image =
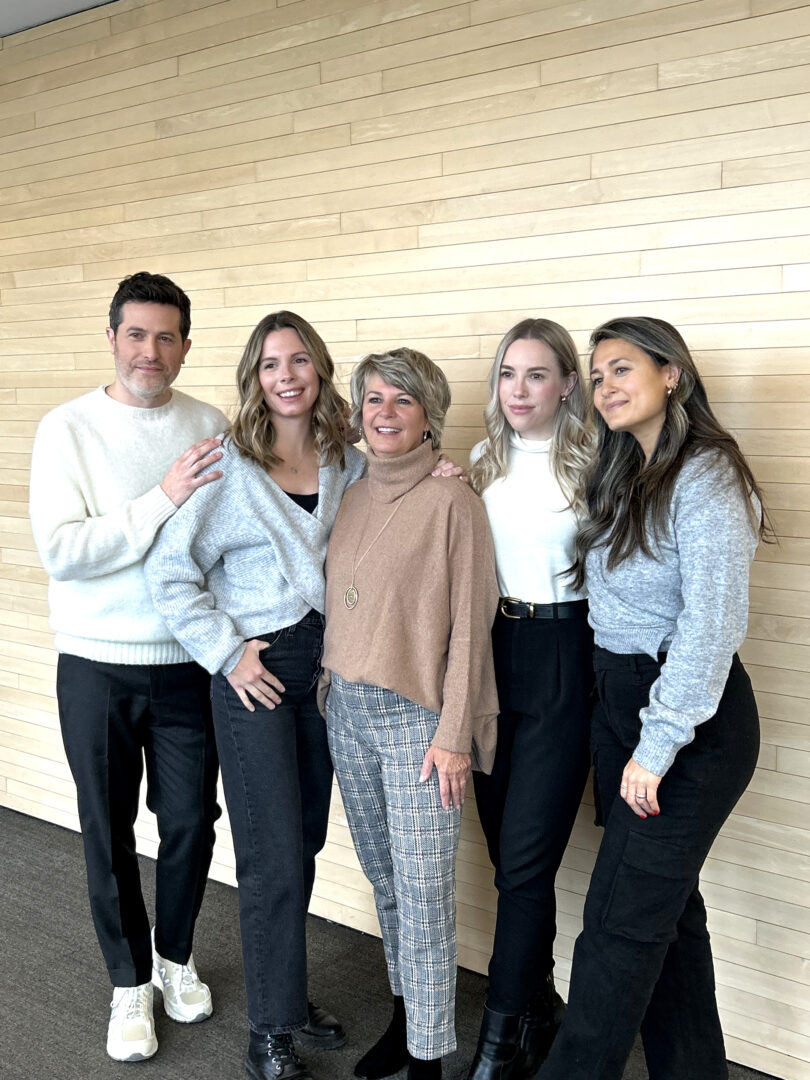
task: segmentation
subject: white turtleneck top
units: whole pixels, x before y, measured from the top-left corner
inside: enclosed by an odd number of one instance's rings
[[[495,546],[498,583],[501,595],[536,603],[567,602],[586,598],[585,591],[575,592],[566,576],[558,576],[573,564],[577,520],[550,468],[549,455],[551,440],[529,440],[511,432],[507,475],[496,480],[486,488],[482,496],[487,512]],[[475,463],[482,454],[485,443],[480,441],[471,451],[471,463]]]

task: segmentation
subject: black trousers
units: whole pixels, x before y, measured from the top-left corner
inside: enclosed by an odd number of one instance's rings
[[[210,678],[197,664],[129,665],[102,663],[62,653],[57,666],[57,697],[65,750],[77,789],[92,917],[113,986],[139,985],[151,981],[152,955],[149,919],[142,895],[134,832],[144,760],[147,774],[147,805],[156,815],[160,839],[156,871],[156,948],[164,958],[184,964],[191,953],[194,926],[201,904],[214,846],[214,822],[221,812],[215,799],[218,767],[210,708]]]
[[[224,676],[216,674],[211,685],[217,743],[236,859],[240,922],[249,1027],[260,1033],[289,1032],[307,1023],[306,916],[315,878],[315,857],[325,843],[332,785],[332,769],[325,724],[316,704],[316,682],[321,669],[324,619],[313,610],[295,625],[260,636],[270,644],[259,654],[262,662],[286,687],[280,704],[272,711],[256,701],[254,713],[247,710]]]
[[[640,730],[639,711],[649,702],[649,690],[659,673],[660,663],[644,655],[617,655],[597,648],[595,662],[599,701],[593,721],[593,752],[605,830],[585,903],[583,930],[575,945],[567,1013],[541,1074],[542,1080],[620,1080],[636,1033],[641,1032],[650,1080],[726,1080],[728,1073],[715,996],[713,965],[704,904],[698,889],[698,876],[711,845],[753,774],[759,746],[758,716],[749,678],[736,655],[716,715],[696,728],[694,741],[681,749],[658,787],[659,815],[642,819],[618,795],[622,772],[637,744]]]
[[[498,613],[493,629],[493,647],[500,708],[496,761],[491,775],[473,773],[478,811],[495,871],[498,900],[493,952],[489,967],[488,1007],[505,1014],[522,1014],[553,967],[553,945],[556,933],[555,878],[569,838],[588,775],[590,715],[593,685],[592,632],[587,623],[587,603],[579,601],[572,619],[512,620]]]

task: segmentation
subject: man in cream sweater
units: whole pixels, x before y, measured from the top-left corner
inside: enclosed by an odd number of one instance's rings
[[[216,480],[222,473],[204,469],[220,458],[218,436],[228,425],[221,411],[171,389],[190,346],[190,299],[167,277],[142,272],[122,280],[113,299],[107,336],[116,367],[114,381],[50,411],[38,427],[32,458],[30,512],[37,549],[50,578],[49,597],[58,658],[57,695],[65,751],[77,788],[92,916],[113,988],[106,1052],[119,1061],[150,1058],[157,1048],[152,1006],[153,984],[162,989],[165,1012],[179,1022],[197,1022],[212,1014],[210,991],[197,975],[191,953],[193,932],[213,851],[218,766],[211,721],[208,676],[175,641],[152,604],[143,576],[143,560],[160,527],[199,486]],[[147,803],[157,816],[160,843],[156,872],[156,922],[152,936],[140,885],[134,831],[144,759],[147,773]]]

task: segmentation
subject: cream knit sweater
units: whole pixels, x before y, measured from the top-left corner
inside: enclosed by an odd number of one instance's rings
[[[189,659],[153,606],[144,578],[142,562],[160,527],[177,509],[159,485],[173,462],[194,442],[223,432],[228,422],[219,410],[175,390],[167,404],[154,408],[137,408],[115,401],[101,387],[49,412],[40,423],[33,448],[30,493],[30,512],[35,541],[43,565],[50,576],[49,598],[56,650],[93,660],[125,664],[186,663]]]

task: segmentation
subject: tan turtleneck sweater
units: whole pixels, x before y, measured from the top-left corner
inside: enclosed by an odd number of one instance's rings
[[[382,686],[439,714],[439,725],[432,744],[447,750],[472,754],[474,767],[489,773],[494,757],[498,704],[489,634],[499,600],[493,548],[486,512],[478,496],[463,482],[430,476],[439,455],[428,442],[400,457],[387,459],[368,454],[368,477],[355,483],[345,494],[333,528],[326,560],[326,623],[324,668],[350,681]],[[343,599],[353,579],[357,592],[357,605],[350,610]]]

